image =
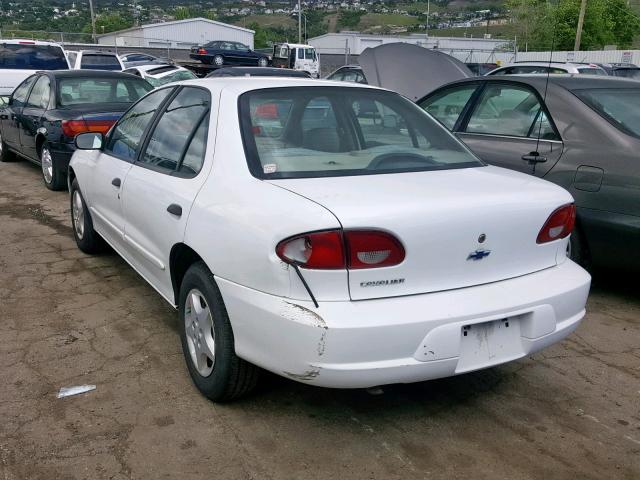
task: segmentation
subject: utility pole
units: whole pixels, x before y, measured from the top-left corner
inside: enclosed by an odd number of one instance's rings
[[[301,0],[298,0],[298,43],[301,44],[302,42],[302,37],[301,10]]]
[[[428,38],[429,32],[429,28],[430,10],[430,0],[428,0],[427,10],[427,14],[426,31],[426,35]]]
[[[95,15],[93,3],[93,0],[89,0],[90,12],[92,28],[92,37],[94,44],[96,41],[96,34]]]
[[[582,29],[583,29],[584,18],[586,9],[587,0],[581,0],[581,3],[577,28],[574,47],[574,51],[579,51],[580,49]]]

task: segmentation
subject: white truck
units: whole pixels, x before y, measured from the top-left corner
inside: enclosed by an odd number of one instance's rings
[[[58,44],[50,42],[20,39],[0,39],[0,98],[7,98],[22,81],[37,71],[48,70],[66,70],[70,68],[62,47]]]
[[[304,44],[282,43],[273,45],[272,67],[287,68],[307,72],[313,78],[319,78],[320,72],[319,56],[313,46]]]

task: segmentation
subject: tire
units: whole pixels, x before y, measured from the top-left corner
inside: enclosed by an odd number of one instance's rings
[[[267,67],[268,65],[268,59],[264,57],[263,57],[258,60],[258,66],[261,67]]]
[[[215,402],[223,402],[236,399],[250,392],[257,384],[259,371],[257,367],[237,357],[235,353],[234,336],[222,297],[212,274],[203,262],[196,262],[188,269],[182,281],[179,296],[180,334],[183,351],[188,370],[194,383],[203,395]]]
[[[591,267],[587,248],[580,231],[576,226],[570,236],[567,251],[567,256],[573,261],[589,271]]]
[[[66,186],[66,179],[64,173],[57,168],[47,142],[45,142],[40,149],[40,158],[43,181],[46,187],[51,190],[55,191],[64,189]]]
[[[213,64],[218,67],[220,67],[224,65],[224,57],[221,55],[215,55],[213,58]]]
[[[6,162],[15,161],[16,157],[14,153],[9,150],[7,145],[6,144],[3,140],[1,134],[0,137],[0,162]]]
[[[101,252],[105,246],[105,242],[94,229],[91,217],[79,187],[77,179],[74,179],[71,186],[70,199],[72,229],[77,246],[83,252],[89,254],[93,254]]]

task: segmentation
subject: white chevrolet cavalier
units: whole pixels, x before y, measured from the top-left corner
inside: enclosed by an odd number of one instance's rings
[[[69,172],[73,231],[80,250],[95,253],[105,240],[180,313],[181,340],[189,372],[201,393],[214,400],[231,400],[254,387],[260,367],[295,380],[324,387],[351,388],[422,381],[476,370],[518,359],[559,341],[575,329],[583,317],[591,277],[566,257],[567,242],[576,214],[570,193],[541,179],[483,164],[440,124],[401,95],[376,88],[311,80],[250,78],[220,78],[185,82],[157,89],[132,106],[106,137],[91,133],[79,135]]]

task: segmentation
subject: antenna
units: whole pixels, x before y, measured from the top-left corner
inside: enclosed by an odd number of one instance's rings
[[[554,20],[548,67],[543,98],[539,113],[539,121],[538,132],[536,142],[536,150],[530,154],[533,161],[531,161],[533,170],[532,172],[535,176],[536,167],[538,163],[542,163],[546,161],[546,157],[540,157],[539,148],[544,111],[544,107],[546,104],[546,100],[549,82],[551,68],[551,64],[553,60],[553,56],[555,44],[555,40],[557,21],[557,15],[554,15]],[[560,2],[558,1],[558,6]]]

